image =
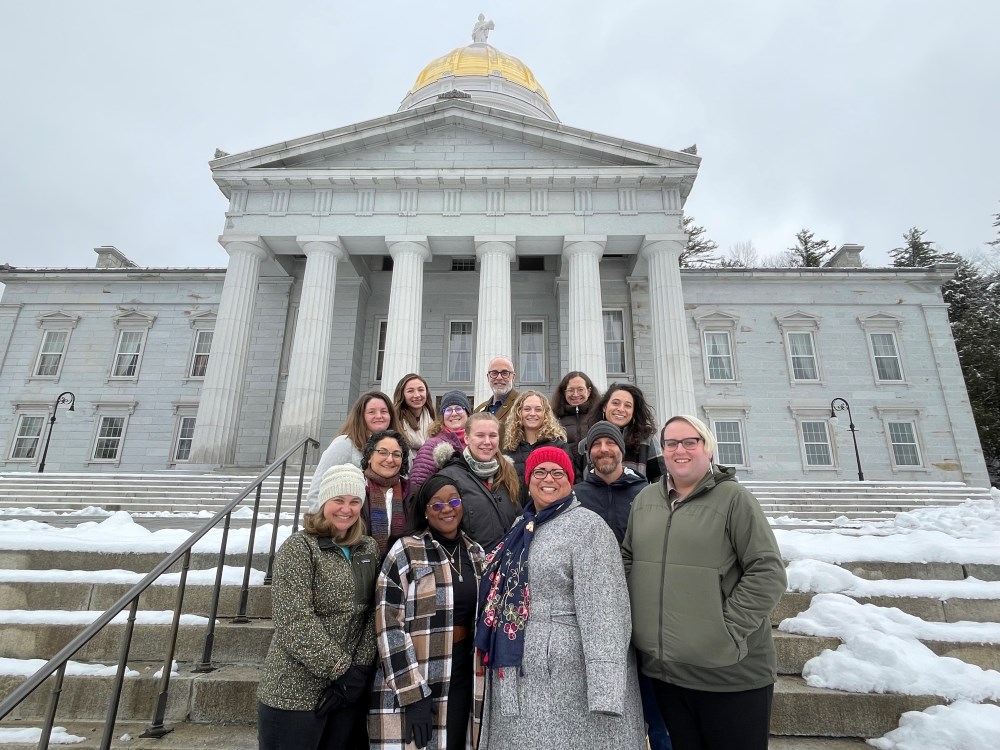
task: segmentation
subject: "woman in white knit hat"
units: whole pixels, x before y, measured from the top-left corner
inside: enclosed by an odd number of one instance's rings
[[[376,654],[374,620],[374,590],[380,564],[376,541],[367,534],[361,514],[366,488],[363,472],[352,464],[333,466],[324,473],[317,496],[303,518],[303,529],[289,537],[276,554],[272,590],[274,634],[261,674],[258,691],[258,740],[260,750],[344,750],[368,747],[366,720]]]

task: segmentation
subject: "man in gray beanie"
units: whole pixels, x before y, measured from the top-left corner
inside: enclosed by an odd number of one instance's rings
[[[613,423],[601,420],[593,425],[579,447],[580,452],[587,455],[589,469],[573,487],[580,504],[601,516],[615,533],[620,543],[624,537],[633,499],[647,484],[646,480],[622,464],[625,447],[621,432]]]

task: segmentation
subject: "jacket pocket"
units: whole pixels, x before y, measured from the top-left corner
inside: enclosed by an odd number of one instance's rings
[[[437,610],[436,601],[437,587],[433,567],[425,565],[417,567],[413,570],[412,578],[408,586],[407,599],[405,609],[405,620],[410,621],[416,619],[433,616]]]
[[[663,619],[664,659],[700,667],[714,668],[730,666],[740,661],[746,655],[745,644],[737,644],[730,633],[723,614],[723,594],[718,570],[714,568],[668,564]]]

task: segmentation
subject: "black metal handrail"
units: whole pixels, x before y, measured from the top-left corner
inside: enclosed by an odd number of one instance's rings
[[[294,445],[267,467],[240,493],[176,549],[159,562],[142,580],[135,584],[90,625],[85,628],[54,656],[0,702],[0,720],[8,715],[52,675],[57,673],[38,747],[42,750],[47,748],[69,660],[121,612],[129,608],[113,690],[106,717],[101,749],[110,749],[140,596],[165,572],[179,560],[183,559],[167,649],[151,723],[144,736],[160,737],[172,730],[163,726],[170,678],[192,547],[223,519],[225,520],[202,657],[194,671],[210,671],[215,628],[232,511],[251,494],[255,493],[254,510],[241,590],[239,610],[233,622],[245,622],[255,531],[259,514],[262,483],[277,469],[281,469],[267,568],[271,572],[288,460],[301,449],[293,531],[297,529],[308,451],[319,447],[319,443],[311,438],[304,438]]]

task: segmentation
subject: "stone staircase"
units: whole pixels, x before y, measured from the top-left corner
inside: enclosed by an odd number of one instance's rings
[[[126,679],[115,737],[131,736],[114,744],[117,748],[212,748],[237,750],[255,748],[255,691],[260,667],[271,639],[270,588],[264,585],[251,587],[248,605],[249,624],[234,624],[229,621],[238,608],[239,586],[223,586],[213,658],[218,670],[194,674],[190,669],[200,659],[205,627],[182,624],[176,654],[180,672],[172,679],[165,724],[178,730],[161,740],[139,738],[149,719],[159,683],[152,675],[161,667],[168,625],[137,624],[128,666],[140,674]],[[838,639],[797,636],[775,630],[780,675],[775,694],[771,746],[774,750],[860,750],[863,737],[877,737],[896,727],[901,713],[944,702],[932,696],[854,694],[809,687],[800,676],[804,662],[826,648],[837,648]],[[8,582],[0,572],[0,610],[104,610],[128,589],[124,584],[33,582]],[[86,741],[74,747],[98,746],[112,677],[66,676],[56,724]],[[113,569],[146,572],[162,558],[159,554],[25,551],[0,551],[0,570],[45,570],[53,568],[95,571]],[[48,659],[80,630],[80,626],[48,623],[20,624],[0,623],[0,657]],[[867,599],[882,606],[894,606],[929,620],[1000,621],[1000,600]],[[1000,566],[923,565],[867,562],[843,565],[857,576],[872,578],[923,577],[958,579],[973,574],[984,580],[1000,580]],[[124,625],[109,626],[73,658],[76,662],[116,664]],[[1000,668],[1000,651],[994,647],[928,642],[932,650],[989,668]],[[40,726],[49,700],[48,685],[26,700],[0,727]],[[172,585],[155,585],[140,600],[139,611],[172,609],[176,591]],[[811,594],[786,593],[772,617],[773,625],[808,608]],[[188,586],[183,612],[205,616],[209,606],[210,586]],[[209,569],[217,563],[216,555],[194,554],[191,569]],[[23,678],[0,675],[0,696],[9,693]],[[263,571],[267,561],[258,555],[253,566]],[[240,564],[235,555],[227,564]],[[0,744],[0,749],[23,746]]]
[[[254,474],[193,474],[174,471],[142,474],[114,473],[0,473],[0,508],[33,508],[43,511],[70,512],[96,506],[109,510],[136,512],[217,510],[246,486]],[[889,519],[893,514],[923,507],[960,504],[968,499],[989,498],[989,489],[973,487],[957,482],[807,482],[803,481],[773,482],[747,479],[740,481],[755,494],[767,514],[774,518],[789,516],[804,522],[829,522],[842,517],[856,523]],[[279,481],[277,477],[271,477],[262,485],[261,508],[267,512],[273,512]],[[285,483],[283,512],[292,512],[298,473],[290,471]],[[303,489],[308,489],[313,469],[307,465]]]

